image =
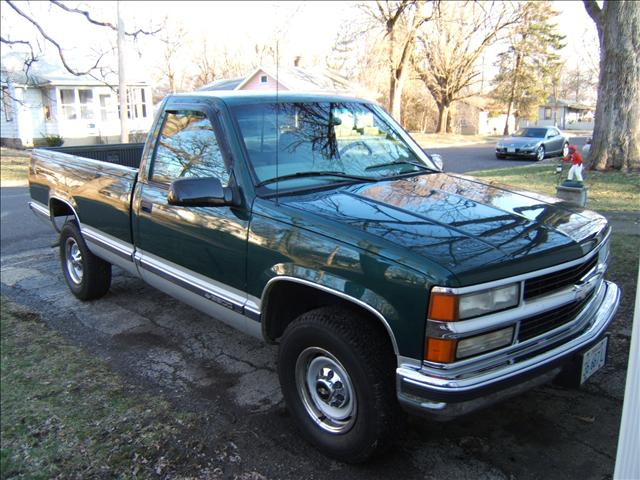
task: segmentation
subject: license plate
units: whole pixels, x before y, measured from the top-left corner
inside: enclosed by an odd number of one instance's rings
[[[608,337],[605,337],[591,348],[582,354],[581,384],[582,384],[597,371],[604,366],[606,361]]]
[[[510,153],[515,153],[515,150],[517,149],[513,148],[509,147],[508,149],[507,147],[507,152]]]

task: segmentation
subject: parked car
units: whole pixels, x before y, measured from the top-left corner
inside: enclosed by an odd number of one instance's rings
[[[404,410],[437,419],[453,418],[560,377],[578,386],[604,365],[607,351],[606,331],[619,304],[619,288],[603,278],[609,256],[610,228],[603,216],[548,197],[491,185],[466,176],[446,174],[384,110],[369,101],[330,95],[230,91],[172,95],[163,102],[145,144],[33,149],[29,177],[32,211],[49,219],[58,230],[61,267],[70,291],[81,300],[99,299],[110,289],[112,264],[118,266],[181,301],[264,341],[279,343],[277,368],[285,402],[302,435],[325,454],[345,462],[362,462],[388,446],[398,434]]]
[[[568,152],[569,139],[564,135],[556,127],[526,127],[519,130],[511,136],[498,140],[496,147],[496,158],[501,159],[509,157],[521,157],[533,159],[540,161],[547,157],[556,156],[566,156]]]

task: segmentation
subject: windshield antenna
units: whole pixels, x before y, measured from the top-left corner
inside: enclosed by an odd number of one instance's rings
[[[276,171],[276,179],[280,178],[279,177],[279,139],[280,135],[279,126],[279,41],[280,40],[276,39],[276,165],[275,163]],[[276,180],[276,205],[280,204],[279,203],[279,182],[280,181]]]

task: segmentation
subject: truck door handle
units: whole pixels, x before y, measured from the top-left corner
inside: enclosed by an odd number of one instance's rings
[[[150,202],[145,201],[141,201],[141,210],[144,212],[150,213],[152,212],[153,204]]]

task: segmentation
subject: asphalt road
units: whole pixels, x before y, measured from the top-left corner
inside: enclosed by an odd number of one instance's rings
[[[51,226],[34,215],[28,208],[29,194],[27,187],[1,187],[0,192],[0,248],[3,256],[44,247],[53,243],[54,239]]]
[[[429,153],[434,153],[442,155],[444,166],[444,170],[456,173],[462,173],[479,170],[499,168],[504,168],[527,165],[537,163],[534,161],[519,159],[495,159],[495,143],[487,143],[485,144],[476,144],[452,147],[436,148],[424,148]],[[580,148],[584,145],[587,137],[571,137],[570,142],[576,145]]]
[[[188,472],[190,478],[294,479],[321,478],[345,479],[436,478],[500,479],[575,478],[594,479],[611,478],[624,386],[626,356],[620,353],[628,350],[628,336],[612,336],[610,363],[580,392],[552,386],[541,387],[491,408],[442,425],[411,417],[404,437],[391,453],[365,466],[351,466],[328,460],[300,439],[283,404],[275,371],[276,347],[252,339],[151,288],[138,279],[115,267],[111,291],[101,300],[83,303],[71,296],[61,274],[57,249],[49,248],[56,238],[53,230],[27,210],[27,188],[2,188],[1,292],[92,353],[106,359],[124,378],[172,401],[176,410],[202,412],[202,430],[192,435],[206,434],[207,459],[203,461],[201,471]],[[489,168],[491,145],[443,149],[448,170],[473,162],[473,168]],[[224,474],[208,478],[207,473],[215,468]],[[465,162],[465,152],[475,157]],[[220,455],[232,449],[233,455]]]

